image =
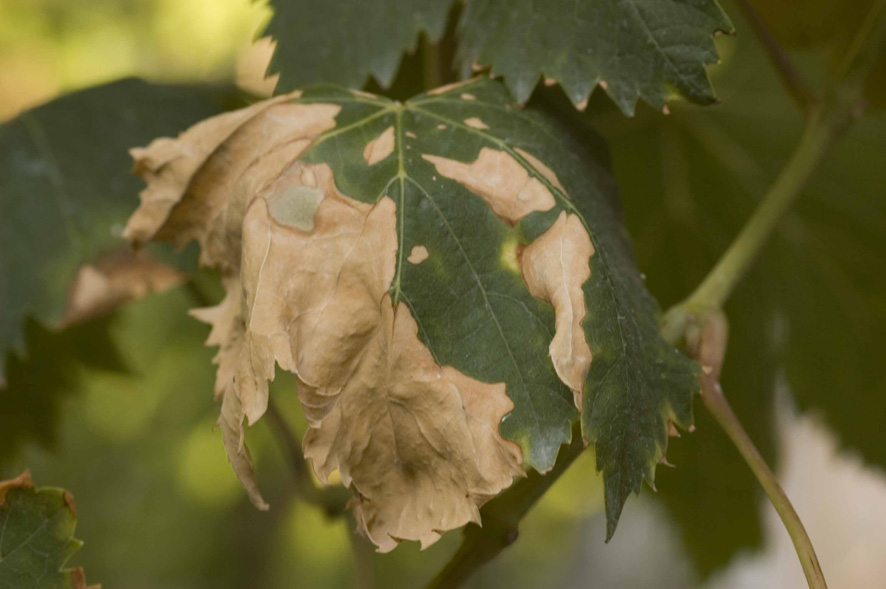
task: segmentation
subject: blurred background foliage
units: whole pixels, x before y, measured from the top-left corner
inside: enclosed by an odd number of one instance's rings
[[[58,414],[58,426],[21,451],[0,447],[0,480],[30,466],[36,479],[68,488],[76,496],[80,515],[77,535],[87,543],[73,561],[106,587],[308,587],[359,586],[412,587],[429,580],[457,546],[460,535],[453,532],[426,552],[405,544],[389,555],[373,555],[346,520],[330,520],[317,508],[295,500],[287,460],[265,420],[248,432],[260,483],[273,509],[263,514],[251,508],[226,460],[219,433],[212,428],[218,409],[212,399],[213,351],[202,346],[208,329],[187,316],[187,309],[220,298],[212,276],[201,276],[197,283],[143,299],[105,318],[57,334],[30,320],[26,331],[30,352],[17,368],[34,376],[32,387],[63,391],[61,406],[37,404]],[[873,383],[866,363],[886,354],[878,323],[847,330],[846,318],[859,303],[874,323],[884,315],[882,263],[884,215],[882,183],[873,172],[883,157],[886,122],[877,114],[853,130],[813,181],[809,201],[790,219],[763,261],[726,308],[734,323],[723,385],[754,440],[772,463],[778,464],[776,393],[789,380],[799,407],[822,410],[850,451],[882,464],[886,438],[869,435],[886,416],[874,393],[882,388],[882,375]],[[679,301],[698,283],[742,224],[796,142],[803,125],[750,30],[730,3],[723,3],[741,34],[718,40],[723,63],[710,70],[722,105],[706,109],[675,103],[668,118],[643,106],[628,120],[598,91],[584,114],[577,114],[558,89],[543,90],[533,102],[570,120],[577,132],[592,128],[608,138],[640,266],[663,307]],[[604,547],[601,486],[590,453],[585,453],[521,524],[520,540],[471,581],[473,587],[633,587],[746,586],[721,570],[745,550],[775,544],[760,517],[762,502],[756,483],[732,447],[698,405],[696,434],[672,441],[669,457],[676,470],[659,469],[658,496],[646,490],[629,504],[615,540]],[[132,75],[163,82],[236,80],[250,94],[269,94],[274,83],[261,80],[271,44],[251,42],[271,14],[263,3],[241,0],[0,0],[0,121],[65,92]],[[812,81],[824,80],[868,3],[818,0],[798,11],[795,0],[756,3],[776,36],[793,49]],[[422,89],[424,49],[406,57],[388,94],[402,99]],[[300,437],[305,429],[291,379],[280,373],[271,394]],[[851,559],[849,544],[839,552],[819,554],[826,572]],[[883,529],[866,532],[865,542],[886,543]],[[836,290],[819,282],[835,271],[842,281]],[[881,75],[869,90],[873,106],[880,102]],[[865,349],[863,367],[851,356],[861,343]],[[852,438],[853,423],[866,424],[856,440]],[[879,474],[880,500],[886,500],[886,485]],[[796,297],[797,289],[824,295]],[[438,54],[452,55],[445,40]],[[823,264],[802,264],[812,256]],[[837,363],[836,378],[826,368]]]

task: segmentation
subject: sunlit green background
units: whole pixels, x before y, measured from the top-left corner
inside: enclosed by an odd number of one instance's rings
[[[51,448],[29,448],[16,464],[0,472],[1,479],[29,466],[37,483],[64,486],[76,496],[79,513],[78,536],[87,542],[72,562],[85,567],[88,579],[111,588],[260,587],[415,587],[430,579],[456,547],[460,533],[454,532],[425,552],[408,543],[388,555],[372,555],[369,545],[351,534],[351,521],[327,519],[317,508],[295,501],[286,459],[264,421],[248,432],[261,486],[272,507],[264,514],[251,507],[225,458],[220,433],[212,428],[219,409],[212,399],[213,351],[202,346],[209,329],[186,316],[189,308],[199,304],[192,292],[182,287],[126,307],[111,320],[111,337],[124,361],[120,371],[73,365],[75,389],[66,402],[57,443]],[[245,0],[0,0],[0,120],[68,91],[132,75],[159,81],[235,80],[254,94],[269,93],[274,84],[261,81],[270,46],[251,42],[271,13],[262,3]],[[627,505],[620,529],[611,545],[603,545],[602,491],[591,453],[584,454],[521,525],[519,541],[471,582],[474,587],[692,587],[695,577],[676,530],[648,489]],[[688,194],[679,134],[662,131],[663,148],[644,139],[643,119],[626,124],[612,108],[595,122],[612,138],[615,165],[628,195],[645,190],[637,170],[661,158],[675,158],[666,205],[674,215],[686,215]],[[748,35],[720,43],[725,64],[713,71],[725,102],[735,97],[737,109],[783,109],[786,102],[773,76],[760,73],[761,59]],[[817,452],[804,462],[786,441],[786,468],[802,469],[794,490],[807,505],[803,489],[827,468],[857,487],[863,478],[867,500],[886,506],[886,484],[855,462],[845,466],[819,426],[796,422],[787,409],[788,434],[799,436],[809,428]],[[775,523],[769,521],[763,557],[741,556],[730,576],[712,578],[710,586],[793,586],[797,576],[779,577],[780,566],[796,566]],[[271,393],[301,435],[304,428],[291,380],[281,373]],[[754,188],[765,184],[771,161],[759,166],[745,152],[733,151],[725,156]],[[657,231],[656,219],[628,205],[628,223],[634,233]],[[823,565],[848,562],[838,542],[824,541]],[[686,291],[681,281],[654,283],[667,304]],[[774,145],[791,144],[798,121],[787,117],[787,132],[770,131]],[[812,531],[827,535],[831,521],[819,521],[823,508],[811,510]],[[696,251],[681,252],[696,263],[689,280],[710,263]],[[659,485],[662,494],[678,486],[674,475],[663,475]],[[710,138],[722,129],[702,124],[697,136]],[[355,562],[368,560],[372,575],[355,572]],[[886,513],[879,507],[870,521],[886,523]],[[748,51],[748,61],[732,62],[737,51]],[[655,261],[655,255],[640,251],[640,263]],[[884,534],[862,530],[875,544]],[[731,533],[731,529],[710,529],[711,537]],[[725,243],[730,233],[724,231],[713,238]],[[686,503],[684,510],[690,518],[695,506]],[[704,443],[700,435],[683,443]]]

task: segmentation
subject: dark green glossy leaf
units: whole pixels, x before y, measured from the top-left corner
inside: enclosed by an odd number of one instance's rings
[[[675,94],[702,105],[712,103],[715,98],[704,67],[718,60],[712,37],[716,31],[730,32],[732,28],[729,20],[714,0],[603,0],[591,2],[576,2],[569,0],[473,0],[467,3],[459,25],[460,41],[458,57],[465,76],[474,65],[491,66],[493,74],[502,76],[519,101],[526,101],[541,76],[558,81],[574,104],[584,103],[596,85],[605,83],[606,91],[626,114],[632,114],[638,97],[660,109]]]
[[[231,105],[235,95],[232,86],[209,87],[156,85],[132,79],[74,93],[29,111],[0,126],[0,245],[0,356],[22,344],[23,317],[30,314],[47,325],[57,325],[62,318],[68,289],[79,267],[101,253],[122,245],[118,235],[126,216],[136,204],[140,181],[130,173],[132,165],[127,150],[163,133],[171,134],[187,125],[218,112]],[[0,362],[0,378],[5,373],[4,362]]]
[[[393,81],[404,52],[415,50],[419,34],[423,32],[432,40],[438,40],[444,33],[447,15],[454,0],[411,0],[346,2],[321,0],[270,0],[274,15],[265,32],[276,40],[276,47],[269,73],[281,73],[277,91],[288,91],[308,84],[324,82],[360,87],[372,76],[385,88]]]
[[[401,206],[400,252],[422,243],[434,254],[427,264],[400,264],[392,296],[407,303],[421,326],[420,335],[441,365],[450,365],[483,382],[504,382],[516,408],[501,423],[502,434],[522,444],[525,462],[539,470],[552,468],[559,446],[570,439],[570,422],[575,416],[571,393],[558,379],[547,351],[553,331],[553,309],[530,296],[522,279],[500,260],[509,240],[527,244],[549,229],[562,210],[580,216],[597,250],[591,258],[591,278],[583,285],[588,313],[583,326],[594,358],[585,385],[583,433],[596,444],[598,467],[605,475],[611,536],[627,494],[638,491],[644,478],[652,483],[655,466],[665,448],[668,418],[685,428],[691,424],[690,395],[697,387],[693,365],[667,345],[658,335],[655,304],[643,286],[622,227],[616,191],[607,170],[605,152],[599,141],[581,142],[567,128],[540,114],[516,108],[501,85],[482,78],[439,95],[416,97],[401,108],[387,103],[356,102],[345,92],[319,90],[306,93],[301,101],[340,102],[338,126],[302,159],[328,163],[337,174],[337,185],[345,194],[370,203],[387,193]],[[550,211],[531,213],[512,228],[462,185],[441,176],[421,155],[428,154],[468,163],[476,161],[482,148],[508,153],[555,194],[556,204]],[[398,155],[368,168],[361,155],[368,140],[392,125],[397,129]],[[565,190],[560,190],[518,150],[531,154],[552,169]],[[473,118],[481,120],[486,130],[464,123]]]
[[[35,489],[28,472],[15,479],[0,482],[0,589],[18,589],[28,587],[44,589],[80,589],[85,587],[85,579],[82,569],[62,569],[67,560],[82,546],[82,542],[72,537],[76,526],[76,511],[73,498],[67,491],[57,488],[47,488]]]

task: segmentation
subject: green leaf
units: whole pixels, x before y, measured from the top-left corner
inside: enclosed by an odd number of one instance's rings
[[[415,50],[420,32],[434,42],[444,34],[447,15],[454,0],[411,0],[346,2],[318,0],[270,0],[274,14],[265,31],[277,41],[269,73],[280,73],[277,92],[287,91],[310,84],[323,82],[361,88],[371,74],[384,88],[393,81],[404,52]]]
[[[67,491],[57,488],[35,488],[29,473],[25,472],[15,479],[0,482],[0,588],[11,589],[26,587],[38,587],[48,589],[85,588],[85,577],[82,569],[63,569],[64,564],[82,545],[81,541],[73,538],[76,522],[76,509],[73,498]]]
[[[518,101],[526,101],[541,77],[551,78],[560,84],[574,104],[583,105],[597,84],[601,84],[625,114],[632,115],[638,96],[659,109],[676,95],[701,104],[710,104],[716,100],[704,67],[718,60],[712,36],[717,31],[732,32],[732,24],[714,0],[602,0],[591,2],[576,2],[569,0],[473,0],[467,3],[459,25],[460,43],[457,56],[465,76],[475,64],[492,67],[492,73],[503,77]]]
[[[232,87],[155,85],[131,78],[71,94],[24,113],[0,126],[0,207],[4,211],[0,223],[0,356],[22,344],[22,326],[25,315],[31,315],[45,324],[57,327],[63,316],[68,290],[78,269],[104,252],[123,245],[118,235],[123,222],[136,203],[140,181],[130,173],[132,165],[127,149],[145,142],[158,133],[172,133],[189,124],[220,111],[236,96]],[[4,362],[0,359],[0,379],[5,375]]]

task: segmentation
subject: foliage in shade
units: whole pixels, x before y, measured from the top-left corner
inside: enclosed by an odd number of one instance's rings
[[[57,326],[63,317],[68,290],[79,268],[104,252],[122,245],[119,235],[123,220],[134,205],[140,181],[130,174],[131,162],[126,149],[146,141],[158,133],[168,133],[218,112],[235,102],[235,90],[230,86],[155,85],[131,78],[70,94],[22,114],[0,126],[0,266],[0,377],[4,377],[6,352],[21,347],[24,316],[30,315],[46,325]]]
[[[66,562],[82,545],[81,541],[73,538],[76,522],[76,509],[72,495],[63,489],[47,487],[36,489],[29,473],[25,473],[14,479],[0,482],[0,587],[7,589],[31,587],[44,589],[86,589],[85,576],[82,569],[62,569]]]
[[[716,32],[732,32],[732,24],[714,0],[602,0],[591,2],[575,2],[571,0],[473,0],[467,3],[459,25],[460,43],[458,56],[463,72],[469,72],[473,65],[491,66],[493,74],[502,76],[518,101],[526,101],[542,76],[559,82],[575,105],[585,103],[596,84],[602,85],[624,113],[632,114],[638,97],[661,109],[674,94],[704,105],[714,102],[715,98],[704,67],[718,60],[712,36]]]
[[[542,76],[560,83],[576,105],[583,104],[599,82],[627,115],[633,112],[638,97],[659,108],[676,96],[705,105],[716,100],[704,67],[718,60],[711,35],[718,31],[732,32],[732,25],[714,0],[604,0],[593,2],[518,0],[473,0],[466,3],[459,22],[457,60],[464,78],[471,76],[474,67],[491,66],[493,74],[502,76],[518,101],[525,102]],[[434,42],[443,35],[448,11],[456,3],[451,0],[370,0],[354,3],[313,0],[271,0],[274,15],[265,32],[278,41],[270,72],[281,74],[278,91],[286,92],[310,83],[329,82],[356,87],[364,84],[370,74],[385,88],[391,83],[404,51],[414,51],[420,32]]]
[[[396,0],[392,2],[375,0],[348,2],[320,0],[270,0],[273,17],[264,32],[277,42],[269,73],[280,74],[277,91],[284,92],[310,84],[322,82],[360,88],[371,75],[385,88],[392,83],[404,53],[415,50],[421,32],[434,42],[443,35],[452,0]]]

